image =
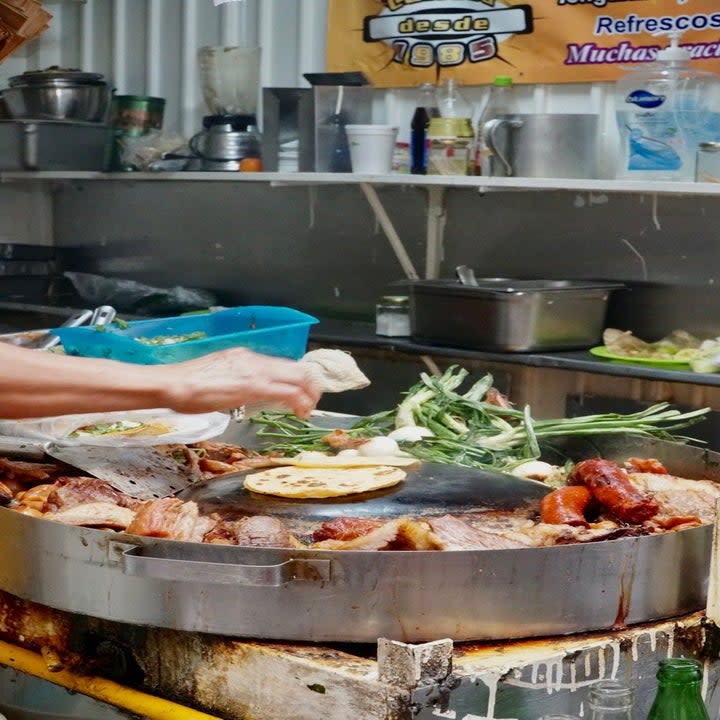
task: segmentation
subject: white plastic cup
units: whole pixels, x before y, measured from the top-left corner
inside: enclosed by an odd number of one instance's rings
[[[369,124],[365,125],[350,124],[346,126],[346,130],[353,172],[363,174],[390,174],[392,170],[393,155],[399,128],[393,126]]]

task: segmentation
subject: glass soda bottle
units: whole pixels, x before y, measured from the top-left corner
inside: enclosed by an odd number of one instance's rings
[[[656,695],[648,716],[648,720],[709,720],[707,711],[701,695],[702,670],[700,664],[693,659],[681,658],[669,658],[660,662],[657,674],[658,686]]]
[[[590,688],[587,701],[590,711],[590,720],[632,720],[633,694],[632,688],[620,682],[611,680],[603,680],[593,684]]]
[[[485,141],[483,130],[485,124],[492,119],[516,113],[515,101],[512,78],[507,76],[497,76],[490,89],[488,100],[478,120],[475,149],[474,170],[475,175],[490,175],[487,161],[491,153]]]
[[[433,83],[425,83],[420,88],[420,93],[411,122],[411,139],[410,148],[411,156],[410,161],[412,174],[427,174],[427,154],[428,146],[427,131],[431,119],[439,116]]]

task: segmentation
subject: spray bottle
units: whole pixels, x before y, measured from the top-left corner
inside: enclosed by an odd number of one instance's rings
[[[717,139],[720,128],[720,76],[690,67],[691,52],[679,46],[680,31],[675,30],[656,34],[670,36],[670,46],[658,52],[655,62],[644,64],[630,71],[616,83],[616,112],[621,138],[621,164],[617,176],[625,179],[694,180],[696,151],[700,142]]]

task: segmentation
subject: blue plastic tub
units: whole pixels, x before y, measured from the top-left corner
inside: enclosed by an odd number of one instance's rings
[[[208,313],[130,322],[122,328],[114,324],[101,328],[92,327],[56,328],[51,331],[59,336],[67,354],[116,360],[140,364],[160,364],[184,361],[217,351],[239,346],[264,354],[294,359],[300,359],[306,352],[310,326],[318,322],[316,318],[291,308],[268,306],[244,306]],[[147,344],[137,339],[169,339],[173,344]],[[178,336],[183,337],[194,333],[203,333],[202,337],[177,341]]]

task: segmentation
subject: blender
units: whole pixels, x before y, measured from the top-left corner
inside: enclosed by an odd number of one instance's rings
[[[259,87],[260,63],[260,48],[206,46],[199,49],[198,58],[202,94],[210,114],[203,117],[203,130],[192,137],[189,144],[193,153],[201,159],[202,170],[240,170],[243,158],[260,158],[260,143],[256,131],[256,116]]]

